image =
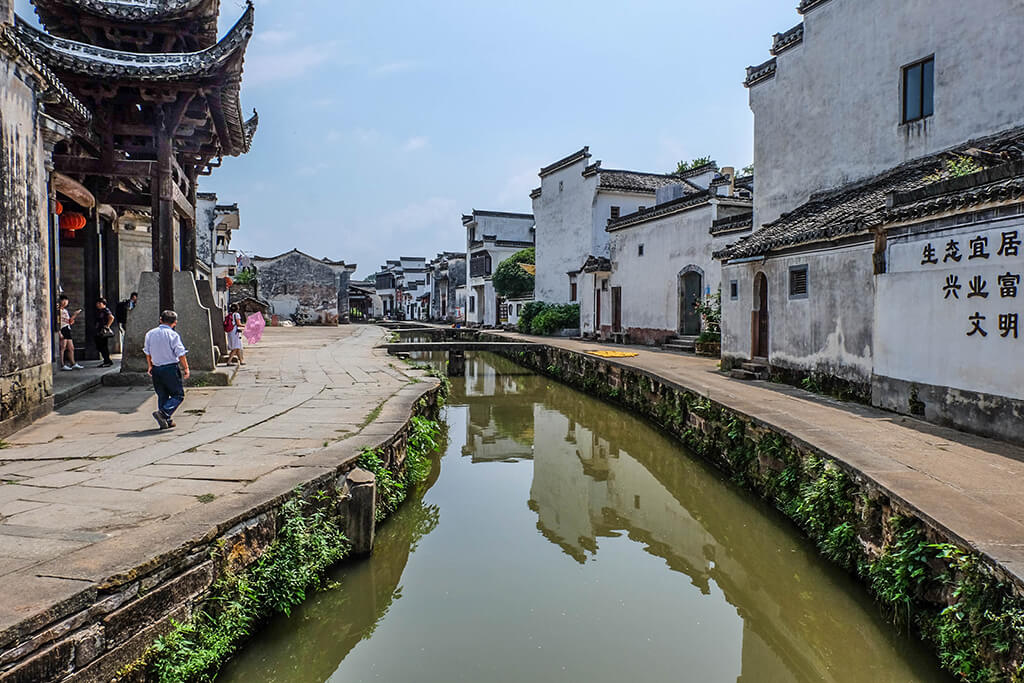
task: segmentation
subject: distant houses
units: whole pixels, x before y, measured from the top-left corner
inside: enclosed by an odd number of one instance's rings
[[[534,246],[534,216],[529,214],[474,210],[461,218],[465,229],[468,260],[468,302],[465,319],[469,323],[493,327],[501,323],[501,310],[503,302],[495,291],[492,279],[495,270],[500,263],[517,252]]]
[[[357,265],[323,258],[319,259],[295,249],[273,257],[252,257],[252,263],[256,270],[257,292],[258,296],[269,303],[271,314],[280,320],[289,319],[297,324],[310,325],[335,325],[341,322],[349,322],[349,281]]]

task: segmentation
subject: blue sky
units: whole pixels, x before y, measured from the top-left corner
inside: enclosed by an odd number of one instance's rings
[[[691,0],[636,0],[616,3],[569,0],[449,0],[390,2],[336,0],[256,0],[256,33],[248,49],[242,93],[245,110],[259,109],[260,127],[249,155],[226,161],[199,189],[217,192],[220,202],[239,202],[243,226],[231,244],[249,253],[272,255],[296,247],[312,254],[359,263],[359,276],[371,274],[385,259],[460,249],[465,245],[460,216],[474,208],[530,212],[529,190],[538,185],[538,168],[586,145],[605,167],[667,172],[681,159],[709,154],[722,165],[744,166],[752,161],[752,120],[742,82],[745,66],[767,60],[772,34],[797,24],[796,0],[735,0],[723,4]],[[245,8],[240,0],[221,0],[221,31],[227,30]],[[18,12],[31,14],[26,0],[17,0]]]

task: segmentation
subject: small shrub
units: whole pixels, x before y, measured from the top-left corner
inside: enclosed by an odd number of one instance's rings
[[[545,304],[543,309],[536,314],[531,323],[531,333],[542,335],[550,335],[562,329],[575,329],[580,327],[580,309],[579,304]]]
[[[518,328],[520,332],[528,334],[532,331],[532,323],[537,314],[546,308],[547,304],[537,301],[531,301],[524,306],[522,312],[519,317],[518,324]]]

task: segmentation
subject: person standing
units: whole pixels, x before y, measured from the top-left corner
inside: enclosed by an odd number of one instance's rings
[[[152,414],[162,430],[176,426],[172,418],[174,412],[184,400],[184,392],[183,381],[189,379],[190,373],[185,348],[180,336],[176,330],[177,316],[174,310],[166,310],[161,313],[159,326],[148,331],[144,343],[144,351],[147,361],[147,372],[152,378],[153,384],[158,400],[158,410]]]
[[[137,305],[138,296],[137,292],[132,292],[129,298],[123,301],[118,302],[116,309],[116,315],[118,323],[122,331],[126,331],[128,315]]]
[[[59,314],[60,354],[61,370],[66,371],[77,369],[83,369],[83,367],[75,361],[73,335],[72,327],[82,310],[78,309],[73,313],[68,312],[69,300],[68,296],[62,294],[59,298],[58,302]]]
[[[97,367],[109,367],[113,365],[110,355],[109,348],[109,341],[115,335],[111,328],[116,319],[114,315],[107,306],[107,300],[101,296],[96,302],[97,315],[94,339],[97,348],[103,359],[102,363]]]
[[[229,354],[225,364],[230,365],[233,359],[236,359],[239,365],[244,364],[242,337],[242,332],[243,324],[237,303],[232,303],[229,308],[229,313],[225,320],[225,330],[227,333],[227,341]]]

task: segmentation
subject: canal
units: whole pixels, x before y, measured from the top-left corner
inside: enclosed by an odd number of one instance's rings
[[[468,358],[465,378],[456,380],[446,412],[447,442],[430,478],[380,530],[372,558],[346,563],[334,572],[335,587],[314,596],[286,618],[275,619],[225,668],[218,680],[234,682],[484,682],[559,681],[616,682],[875,682],[948,681],[932,655],[912,636],[900,635],[882,619],[861,585],[823,560],[786,519],[735,487],[645,421],[494,356],[476,353]]]

